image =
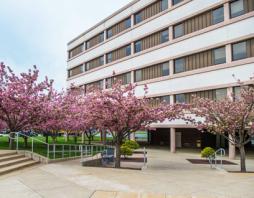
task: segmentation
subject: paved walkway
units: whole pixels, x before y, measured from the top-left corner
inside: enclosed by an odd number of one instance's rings
[[[78,160],[45,165],[41,165],[0,177],[0,198],[33,198],[42,197],[49,198],[53,197],[70,198],[105,198],[109,197],[116,198],[131,197],[148,198],[158,198],[162,197],[173,198],[203,198],[247,198],[254,198],[253,188],[254,186],[254,174],[229,173],[225,171],[211,170],[209,165],[197,165],[191,164],[185,159],[199,157],[199,154],[187,153],[180,153],[172,154],[168,151],[164,150],[154,150],[148,150],[148,167],[144,171],[106,168],[85,167],[81,167]],[[254,159],[247,160],[247,165],[248,169],[254,171]],[[225,166],[226,169],[234,170],[238,170],[240,166]]]

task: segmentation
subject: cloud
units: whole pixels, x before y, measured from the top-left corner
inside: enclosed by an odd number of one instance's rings
[[[98,22],[111,14],[118,9],[131,1],[132,0],[114,0],[100,1],[78,0],[0,0],[0,60],[13,67],[15,72],[19,73],[26,70],[34,65],[37,65],[41,72],[41,77],[47,76],[55,80],[56,86],[59,89],[65,87],[66,81],[66,72],[67,44],[70,40]]]

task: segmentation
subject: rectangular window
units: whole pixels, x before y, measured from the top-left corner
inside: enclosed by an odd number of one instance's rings
[[[161,43],[163,43],[169,41],[169,34],[168,30],[165,30],[161,32]]]
[[[162,96],[161,98],[160,96],[161,102],[163,102],[168,103],[169,105],[170,101],[170,96]]]
[[[168,76],[169,74],[169,63],[167,62],[168,63],[163,63],[162,66],[162,76]]]
[[[96,68],[103,65],[104,63],[104,56],[100,56],[100,57],[94,59],[87,62],[86,63],[86,71],[88,71],[92,69]]]
[[[107,39],[111,38],[113,35],[112,29],[108,29],[107,32]]]
[[[84,72],[84,65],[82,64],[69,70],[68,71],[68,77],[70,77],[75,76]]]
[[[143,81],[142,80],[142,70],[139,70],[135,71],[135,82]]]
[[[74,48],[69,51],[69,59],[83,52],[84,43],[83,45],[83,43],[78,46]]]
[[[108,53],[106,56],[107,60],[107,64],[108,63],[112,62],[112,53]]]
[[[142,42],[140,41],[136,41],[138,42],[135,42],[134,46],[135,44],[135,53],[142,51]]]
[[[104,32],[102,32],[99,36],[99,43],[103,42],[104,40]]]
[[[233,44],[232,48],[233,52],[233,58],[234,62],[236,60],[247,58],[247,48],[246,41],[242,42],[234,44]]]
[[[95,46],[104,41],[104,32],[101,32],[101,33],[93,37],[87,41],[86,42],[86,49],[88,49]]]
[[[241,88],[239,85],[238,87],[234,87],[233,90],[234,100],[236,101],[240,99],[241,95]]]
[[[213,55],[214,61],[213,61],[215,65],[217,64],[221,64],[226,63],[226,56],[225,47],[220,47],[222,48],[218,48],[213,50]]]
[[[183,1],[184,0],[172,0],[172,4],[175,5]]]
[[[128,45],[126,48],[126,56],[132,55],[131,54],[131,45]]]
[[[131,27],[131,18],[129,18],[125,20],[125,29],[127,29]]]
[[[181,24],[174,26],[174,38],[176,38],[180,37],[184,35],[184,26],[182,22]]]
[[[175,97],[175,102],[178,103],[185,103],[185,94],[176,94]]]
[[[162,0],[161,3],[161,10],[163,11],[167,9],[168,9],[168,0]]]
[[[216,24],[224,21],[224,7],[219,7],[221,8],[218,8],[212,11],[212,24]]]
[[[224,100],[227,96],[227,89],[223,88],[224,89],[216,89],[215,93],[216,95],[216,99],[217,101]]]
[[[140,12],[134,15],[134,20],[135,24],[137,24],[141,22],[142,20],[142,12]]]
[[[174,73],[180,73],[185,71],[185,59],[184,58],[180,58],[175,60],[174,61]]]
[[[238,1],[234,1],[230,3],[230,14],[231,18],[232,18],[245,14],[244,3],[244,1],[242,0],[236,0]]]

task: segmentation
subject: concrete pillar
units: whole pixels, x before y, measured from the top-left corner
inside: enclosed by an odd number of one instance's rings
[[[172,1],[173,0],[168,0],[168,7],[169,9],[173,6]]]
[[[236,148],[235,150],[235,145],[233,145],[230,141],[229,144],[229,159],[233,160],[234,158],[235,160],[235,152]],[[231,135],[229,135],[229,138],[231,138]]]
[[[134,71],[131,71],[131,82],[132,84],[136,81],[135,80],[134,77],[135,79],[134,72]]]
[[[230,7],[229,2],[226,2],[224,5],[224,21],[226,22],[230,20]]]
[[[173,26],[169,26],[169,41],[172,41],[173,39]]]
[[[175,153],[176,151],[176,135],[175,128],[170,128],[170,149],[171,153]]]
[[[130,136],[130,140],[136,141],[135,140],[135,133],[131,133]]]
[[[132,14],[131,17],[131,26],[132,28],[135,24],[135,20],[134,22],[135,18],[134,20],[134,14]]]
[[[134,43],[133,41],[131,44],[131,54],[133,55],[135,53],[135,49],[133,48],[135,48]]]
[[[106,54],[103,55],[104,61],[104,65],[108,64],[107,63],[106,56]]]
[[[174,62],[175,61],[171,60],[169,62],[169,74],[171,77],[174,73]]]
[[[226,49],[226,63],[231,63],[232,61],[232,50],[231,46],[232,48],[231,44],[227,44],[226,47],[225,51]]]
[[[104,33],[104,41],[106,41],[107,37],[107,30],[105,30]]]

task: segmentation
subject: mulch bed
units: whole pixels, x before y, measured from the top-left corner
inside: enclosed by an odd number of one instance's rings
[[[254,173],[254,171],[240,172],[242,171],[228,171],[226,172],[233,173],[244,173],[242,174],[249,173]]]
[[[130,157],[126,157],[128,158],[121,158],[121,161],[126,162],[139,162],[143,163],[144,162],[144,158]]]
[[[188,161],[193,164],[209,164],[209,161],[205,159],[185,159]],[[222,160],[222,162],[223,165],[237,165],[237,164],[226,160]],[[217,160],[217,164],[220,164],[221,162],[220,160]]]
[[[144,152],[142,151],[134,151],[133,154],[144,154]],[[146,153],[147,155],[147,152]]]

